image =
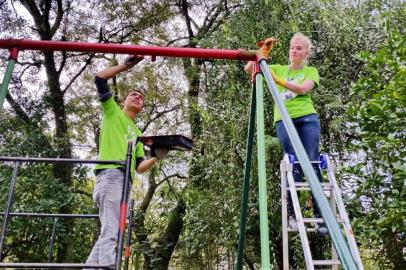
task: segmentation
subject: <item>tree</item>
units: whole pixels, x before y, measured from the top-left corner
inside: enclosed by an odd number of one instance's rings
[[[321,76],[321,86],[312,92],[316,107],[320,114],[323,128],[323,150],[327,152],[339,163],[348,159],[345,143],[352,135],[345,126],[344,114],[349,98],[351,83],[357,79],[364,63],[354,55],[367,48],[373,50],[379,45],[385,35],[383,29],[377,25],[378,17],[370,14],[383,14],[389,7],[379,1],[367,1],[357,4],[351,3],[340,5],[332,1],[317,2],[290,2],[284,1],[268,3],[255,1],[248,1],[225,23],[201,43],[211,47],[255,49],[256,42],[261,38],[275,36],[279,39],[278,45],[272,50],[270,63],[288,63],[287,55],[289,40],[294,32],[300,31],[311,37],[315,45],[314,54],[309,63],[318,68]],[[190,191],[188,199],[188,210],[186,217],[184,239],[188,240],[189,253],[185,254],[186,258],[192,258],[197,265],[212,266],[223,259],[222,254],[232,253],[235,246],[229,243],[236,243],[237,219],[239,208],[238,195],[241,191],[242,168],[246,136],[245,131],[250,90],[249,77],[243,73],[243,64],[235,62],[214,61],[205,65],[202,75],[201,93],[204,95],[199,110],[204,140],[202,144],[203,153],[195,163],[195,171],[194,176],[202,186],[204,192]],[[268,133],[267,140],[267,169],[269,193],[268,199],[270,212],[269,220],[272,245],[271,254],[275,267],[282,264],[280,207],[279,170],[278,164],[282,155],[272,124],[272,101],[269,95],[265,95],[267,126]],[[257,186],[254,179],[251,185],[250,203],[246,241],[246,262],[248,267],[256,267],[259,261],[259,234],[256,196]],[[300,259],[301,247],[299,242],[295,242],[292,254],[297,255],[298,268],[305,267]],[[313,238],[311,243],[321,251],[329,250],[325,241]],[[345,194],[349,192],[346,188],[348,183],[343,181]],[[253,179],[257,178],[253,167]],[[391,7],[397,4],[392,2]]]
[[[278,36],[279,44],[273,49],[271,62],[287,63],[288,42],[294,32],[301,31],[312,38],[316,47],[310,64],[318,67],[321,77],[321,86],[312,93],[322,121],[323,133],[323,148],[340,163],[351,161],[350,157],[362,148],[368,156],[341,180],[346,201],[351,207],[351,218],[356,218],[355,229],[362,232],[359,240],[363,246],[363,258],[383,252],[386,256],[382,263],[386,267],[401,267],[400,250],[404,234],[400,222],[404,207],[404,192],[399,180],[404,178],[402,143],[404,113],[396,102],[403,104],[405,96],[395,90],[404,88],[401,78],[403,67],[395,56],[403,57],[402,31],[385,31],[379,23],[381,13],[388,12],[394,21],[403,22],[399,3],[374,0],[351,2],[339,5],[334,1],[292,2],[288,1],[134,1],[105,1],[84,2],[68,1],[21,1],[24,6],[9,0],[0,5],[0,35],[59,40],[150,44],[171,46],[255,49],[255,43],[263,37]],[[125,84],[144,83],[149,90],[143,116],[137,124],[148,134],[178,133],[191,134],[196,144],[190,165],[183,154],[174,155],[146,176],[145,182],[134,182],[135,199],[140,202],[135,213],[135,251],[133,262],[135,269],[166,269],[169,265],[183,269],[214,268],[220,265],[232,266],[236,246],[242,173],[245,154],[246,129],[251,88],[248,77],[243,71],[244,62],[214,61],[206,59],[158,59],[156,68],[147,62],[112,82],[118,97],[129,89]],[[100,116],[92,91],[92,75],[99,68],[94,59],[105,59],[113,64],[121,58],[115,55],[102,55],[23,52],[20,57],[7,99],[9,108],[0,113],[0,153],[5,155],[34,156],[76,156],[85,146],[87,157],[95,158]],[[21,168],[15,208],[43,212],[91,212],[91,186],[83,181],[89,179],[86,168],[67,167],[61,168],[42,165]],[[279,164],[282,152],[272,126],[272,99],[266,93],[266,145],[271,256],[274,269],[281,265],[280,209]],[[5,253],[9,260],[33,259],[39,261],[42,257],[33,254],[35,249],[47,254],[47,239],[51,221],[16,221],[10,226],[11,230],[25,232],[20,236],[10,232]],[[58,261],[83,261],[89,249],[75,245],[86,239],[90,248],[94,229],[89,223],[79,225],[75,235],[69,222],[61,226],[61,245],[69,238],[74,246],[58,246]],[[246,241],[245,262],[249,269],[258,268],[260,260],[257,185],[255,179],[251,184]],[[302,267],[300,242],[293,242],[298,268]],[[11,167],[3,165],[0,171],[0,179],[10,179]],[[0,201],[4,202],[7,186],[1,185]],[[32,21],[22,15],[24,7],[32,13]],[[360,148],[346,149],[346,141],[358,144]],[[375,218],[374,227],[366,227],[369,217]],[[384,82],[378,80],[377,73],[391,78]],[[349,119],[342,117],[350,101]],[[371,52],[363,57],[355,56],[365,49]],[[364,210],[366,196],[373,199]],[[351,84],[359,79],[352,96]],[[381,146],[376,154],[374,145],[378,140]],[[144,193],[136,185],[148,185]],[[254,161],[252,172],[256,180],[256,165]],[[372,191],[380,194],[378,199],[371,195]],[[34,248],[27,244],[39,240]],[[358,182],[351,182],[355,174]],[[35,224],[34,230],[27,224]],[[38,200],[44,194],[46,199]]]
[[[150,205],[152,198],[160,185],[166,181],[164,177],[161,181],[156,181],[156,175],[151,174],[149,180],[149,188],[143,201],[137,210],[136,223],[141,230],[136,231],[137,238],[144,257],[144,269],[149,269],[164,268],[168,267],[171,257],[184,226],[185,210],[186,204],[185,197],[193,187],[195,179],[194,167],[195,161],[192,161],[188,174],[191,183],[182,186],[177,189],[169,186],[169,190],[165,192],[166,196],[171,197],[170,200],[174,200],[174,206],[168,216],[166,229],[160,234],[158,238],[147,237],[154,234],[153,232],[147,233],[146,227],[151,220],[146,219],[147,213],[153,209]],[[207,36],[226,20],[232,10],[238,8],[238,5],[228,6],[226,1],[213,2],[211,1],[198,2],[192,1],[173,1],[174,13],[185,22],[185,35],[181,32],[176,34],[172,40],[167,41],[166,45],[174,44],[181,46],[195,48],[200,45],[200,40]],[[183,58],[181,64],[183,68],[184,76],[188,80],[187,99],[186,106],[183,108],[188,116],[187,120],[191,135],[194,140],[196,148],[193,153],[193,160],[199,158],[201,152],[200,147],[200,142],[202,138],[201,112],[198,100],[204,97],[201,92],[201,72],[204,61],[193,59]],[[202,13],[206,15],[201,24],[196,23],[198,16]],[[168,188],[161,186],[160,192]],[[177,65],[180,62],[174,61]]]
[[[95,55],[52,52],[45,51],[40,53],[33,52],[21,53],[11,87],[7,99],[12,111],[3,113],[8,121],[20,124],[4,132],[2,147],[8,155],[22,155],[71,158],[77,154],[73,152],[75,143],[89,143],[89,135],[84,134],[80,126],[72,125],[80,115],[78,113],[93,107],[90,97],[94,93],[83,93],[81,86],[77,81],[89,66]],[[6,4],[0,10],[5,21],[2,36],[7,34],[14,37],[37,38],[44,40],[85,40],[90,36],[94,41],[105,42],[113,41],[122,43],[130,41],[135,34],[141,37],[150,33],[152,29],[158,29],[155,23],[167,20],[170,15],[165,9],[167,5],[156,2],[142,3],[133,6],[127,3],[116,10],[111,2],[92,2],[80,3],[76,1],[24,1],[19,3],[2,1]],[[21,181],[31,188],[24,191],[33,193],[31,200],[21,204],[27,211],[30,204],[38,206],[37,211],[44,212],[73,213],[80,204],[83,210],[88,210],[80,200],[84,194],[88,206],[92,195],[89,186],[78,178],[81,177],[88,178],[86,174],[71,165],[44,166],[43,178],[38,174],[27,172],[27,177],[22,177]],[[82,259],[89,250],[81,249],[82,253],[78,255],[72,240],[74,221],[65,219],[59,225],[56,257],[58,262]],[[22,253],[10,251],[7,255],[22,260],[29,258],[39,261],[40,255],[31,255],[35,247],[22,249]],[[47,179],[44,184],[46,191],[28,181],[29,177]],[[94,21],[87,17],[96,18],[96,14],[104,14],[104,23],[110,22],[111,26],[99,29],[100,20]],[[19,238],[9,238],[10,247],[18,246]],[[123,22],[121,17],[123,13],[137,19]],[[47,197],[47,204],[34,199],[41,195]],[[13,144],[14,140],[23,140],[23,145],[17,146]],[[46,243],[47,236],[36,239]],[[29,236],[22,235],[22,241],[28,241]],[[22,135],[18,137],[10,132],[17,131]],[[97,117],[91,119],[94,127],[99,126],[94,122]],[[31,18],[25,17],[24,8]],[[22,147],[27,139],[28,148]],[[82,96],[78,100],[79,90]],[[53,174],[48,174],[51,168]],[[36,250],[46,250],[44,247]],[[13,19],[18,23],[12,24]]]
[[[348,124],[355,135],[349,146],[352,151],[358,152],[362,159],[355,161],[348,171],[355,176],[354,202],[361,201],[363,207],[357,206],[353,211],[356,217],[355,224],[363,247],[370,251],[365,253],[365,257],[369,257],[382,268],[403,269],[406,265],[404,254],[406,240],[405,221],[406,192],[404,182],[406,175],[405,161],[406,155],[405,133],[406,125],[406,85],[405,80],[406,70],[404,65],[406,58],[405,49],[405,22],[397,19],[405,16],[405,6],[404,3],[384,16],[384,27],[386,31],[386,37],[377,52],[365,51],[359,54],[360,58],[365,64],[360,77],[354,85],[348,112]]]

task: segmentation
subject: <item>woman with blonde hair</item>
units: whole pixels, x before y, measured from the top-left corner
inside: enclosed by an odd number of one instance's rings
[[[320,133],[321,129],[318,115],[313,105],[310,92],[319,85],[319,76],[317,68],[313,67],[307,65],[312,49],[312,43],[310,39],[301,33],[295,33],[290,41],[289,56],[289,65],[269,65],[271,73],[286,107],[310,160],[316,162],[319,158],[319,151]],[[276,129],[277,135],[283,147],[285,153],[295,156],[295,160],[297,160],[295,153],[278,110],[275,105],[274,110],[274,122]],[[289,224],[293,229],[297,229],[297,225],[290,194],[289,192],[288,197],[288,204]],[[303,173],[299,164],[294,164],[293,169],[293,175],[296,182],[302,182],[302,177]],[[317,218],[321,217],[319,209],[312,195],[314,213]],[[324,234],[328,233],[326,227],[320,225],[315,227],[319,233]],[[254,62],[249,62],[245,67],[246,73],[252,73]],[[321,174],[318,164],[313,164],[314,169],[321,182]]]

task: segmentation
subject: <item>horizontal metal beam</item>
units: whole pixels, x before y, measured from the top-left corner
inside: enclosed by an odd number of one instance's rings
[[[4,162],[8,161],[17,162],[26,162],[39,163],[43,162],[50,163],[77,163],[96,164],[110,164],[125,165],[125,161],[115,160],[91,160],[79,159],[57,158],[38,158],[16,157],[10,157],[0,156],[0,161],[4,161]]]
[[[42,213],[28,213],[18,212],[8,213],[9,216],[26,217],[28,218],[33,217],[51,217],[72,218],[96,218],[100,217],[96,214],[62,214]],[[3,217],[5,212],[0,212],[0,219],[2,215]]]
[[[92,53],[105,53],[124,54],[143,55],[158,56],[177,57],[198,58],[223,59],[252,61],[256,60],[255,51],[242,50],[218,49],[191,48],[169,47],[132,45],[114,44],[99,43],[79,42],[57,41],[45,41],[16,39],[0,39],[0,48],[9,49],[16,48],[19,50],[30,50],[53,51],[87,52]]]
[[[73,269],[77,268],[82,269],[86,268],[86,269],[90,268],[99,269],[111,269],[115,266],[114,265],[108,264],[102,264],[104,265],[96,264],[89,264],[69,263],[0,263],[0,268],[19,269],[29,268],[32,269]]]

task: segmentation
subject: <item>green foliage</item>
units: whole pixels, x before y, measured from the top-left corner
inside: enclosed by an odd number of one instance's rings
[[[405,120],[405,80],[404,3],[375,0],[340,3],[336,1],[226,1],[231,12],[204,35],[191,37],[190,44],[203,47],[256,49],[256,41],[275,35],[280,41],[272,52],[271,62],[286,64],[289,39],[295,31],[300,31],[311,37],[315,45],[310,64],[319,68],[322,84],[311,94],[322,121],[324,150],[342,160],[359,152],[364,159],[356,162],[344,176],[356,182],[348,204],[364,253],[363,258],[375,258],[382,269],[389,268],[402,269],[401,251],[405,241]],[[187,181],[182,178],[164,182],[157,190],[146,215],[144,232],[153,248],[158,248],[171,211],[182,196],[187,205],[184,230],[172,261],[177,269],[215,269],[223,261],[232,264],[237,238],[251,88],[248,75],[243,72],[244,63],[227,61],[195,61],[181,76],[179,67],[185,62],[177,60],[157,61],[157,70],[147,63],[124,79],[132,85],[126,86],[118,79],[116,91],[121,95],[134,85],[143,82],[150,88],[143,117],[137,121],[150,133],[175,133],[188,131],[187,114],[197,113],[201,120],[200,135],[194,139],[196,147],[190,165],[182,164],[183,174],[189,177]],[[185,40],[178,18],[168,23],[179,7],[168,1],[93,1],[82,3],[80,8],[73,2],[65,8],[68,12],[55,36],[69,40],[100,40],[104,42],[122,42],[166,44],[170,40]],[[41,76],[42,55],[25,51],[20,62],[31,62],[30,67],[17,65],[16,71],[26,83],[21,84],[16,77],[10,92],[31,121],[25,121],[21,115],[7,111],[0,114],[0,155],[58,157],[53,114],[51,107],[53,101]],[[13,211],[54,212],[66,208],[79,213],[94,212],[90,194],[92,189],[88,167],[74,167],[71,186],[63,185],[53,177],[53,168],[45,165],[26,165],[20,169]],[[101,67],[90,67],[82,80],[73,82],[64,94],[70,144],[76,146],[89,145],[88,157],[95,157],[100,112],[93,95],[92,74]],[[267,180],[272,265],[276,270],[281,264],[281,238],[279,164],[282,152],[272,124],[272,97],[265,93]],[[52,220],[13,218],[6,242],[8,260],[16,261],[45,261]],[[70,261],[85,261],[96,231],[93,219],[62,224],[58,230],[59,240],[66,238],[73,244],[69,257]],[[246,258],[255,269],[260,267],[257,164],[253,161],[246,240]],[[0,6],[1,36],[31,37],[37,33],[29,31],[31,22],[12,12],[9,1]],[[75,76],[88,56],[68,54],[60,82],[63,87]],[[4,206],[12,167],[3,164],[0,171],[0,203]],[[184,77],[199,80],[196,100],[185,98]],[[189,9],[197,12],[211,8],[213,1],[188,1]],[[298,266],[304,267],[300,243],[296,237],[291,242]],[[158,260],[154,251],[137,242],[135,257],[142,253]],[[175,169],[167,164],[182,162],[186,156],[178,155],[164,163],[167,173]],[[158,169],[150,175],[158,181],[163,177]],[[169,118],[158,118],[163,112],[174,112]],[[72,225],[74,234],[67,235],[65,228]],[[117,62],[116,55],[103,55],[109,60]],[[385,23],[380,24],[383,12],[388,14]],[[62,55],[56,53],[56,63],[61,63]],[[146,262],[137,257],[136,267]],[[144,194],[135,194],[140,202]],[[342,117],[348,107],[348,118]],[[350,147],[347,151],[345,142],[350,141]]]
[[[398,2],[392,2],[388,5],[379,1],[366,1],[358,3],[338,4],[334,1],[300,2],[272,2],[272,5],[259,1],[249,1],[229,21],[221,26],[212,36],[201,41],[202,47],[238,48],[255,49],[255,43],[264,37],[276,36],[280,41],[272,52],[272,63],[287,63],[288,42],[294,32],[300,31],[311,37],[315,45],[314,54],[309,63],[318,68],[321,76],[321,85],[312,93],[315,104],[322,121],[323,150],[344,160],[348,158],[344,143],[354,136],[348,128],[343,128],[347,121],[343,116],[350,100],[351,85],[358,77],[364,64],[357,54],[366,49],[375,50],[385,37],[385,30],[379,25],[380,15],[398,6]],[[243,65],[239,63],[211,62],[204,70],[206,85],[203,105],[199,112],[203,120],[203,138],[197,142],[202,149],[202,155],[193,157],[196,166],[192,176],[201,186],[189,191],[193,200],[189,201],[185,237],[190,241],[188,256],[192,257],[204,264],[207,260],[207,250],[223,247],[232,239],[232,232],[236,233],[238,225],[229,226],[237,221],[235,217],[224,224],[224,216],[217,205],[233,206],[232,213],[238,216],[238,198],[224,198],[223,194],[237,194],[241,193],[242,172],[238,173],[233,169],[242,170],[243,166],[250,89],[248,76],[243,73]],[[269,149],[267,149],[267,169],[269,194],[270,230],[273,247],[272,255],[277,263],[281,263],[280,211],[279,170],[278,166],[281,156],[281,151],[272,126],[272,99],[266,94],[266,112]],[[253,164],[249,213],[246,242],[246,255],[251,262],[256,263],[260,261],[257,199],[256,168]],[[301,257],[301,245],[295,242],[294,253]],[[403,16],[389,12],[395,22]],[[231,234],[225,235],[218,233],[228,227]],[[320,250],[328,250],[322,246],[327,240],[317,245]],[[215,242],[212,235],[223,236]],[[359,98],[358,103],[366,98]],[[213,208],[218,211],[213,215]],[[235,156],[239,153],[240,160]]]
[[[405,4],[385,17],[386,37],[378,50],[374,52],[366,51],[359,54],[359,58],[365,63],[360,79],[353,85],[352,100],[347,113],[355,139],[351,142],[350,149],[361,154],[363,158],[357,161],[349,171],[356,176],[361,178],[354,191],[357,199],[362,201],[363,209],[354,209],[354,213],[357,217],[355,225],[364,247],[374,252],[366,254],[372,257],[382,268],[404,269],[406,261],[403,253],[406,247],[406,225],[405,221],[406,213],[406,191],[405,187],[406,171],[405,163],[406,159],[406,77],[406,52],[405,48],[406,42],[404,30],[406,26],[404,22],[399,25],[391,23],[392,17],[405,17]]]
[[[241,141],[240,133],[245,133],[246,127],[246,118],[241,116],[246,115],[246,107],[243,103],[248,93],[234,83],[235,75],[231,69],[227,74],[228,80],[217,80],[217,76],[225,76],[222,64],[216,64],[210,67],[210,73],[206,75],[207,84],[216,85],[216,91],[205,92],[207,110],[201,110],[202,120],[202,140],[196,143],[202,144],[198,148],[202,149],[202,154],[196,153],[195,160],[195,171],[200,173],[193,175],[195,187],[188,190],[187,197],[188,210],[186,217],[185,231],[182,240],[188,251],[186,258],[199,258],[203,265],[209,265],[219,259],[224,254],[213,253],[215,246],[223,246],[227,249],[233,250],[236,237],[235,233],[238,229],[239,192],[242,176],[242,166],[244,150],[244,141]]]
[[[74,189],[67,189],[65,185],[54,180],[51,166],[47,165],[27,165],[23,164],[19,166],[16,185],[14,192],[14,198],[11,210],[13,212],[52,213],[59,213],[62,208],[67,207],[71,207],[75,212],[86,213],[94,212],[90,196],[82,196]],[[7,237],[5,241],[5,248],[8,259],[15,261],[29,261],[44,262],[48,255],[50,244],[50,240],[51,232],[54,220],[51,218],[35,218],[13,217],[8,221],[7,233]],[[59,218],[57,224],[56,237],[53,255],[54,259],[60,243],[59,239],[64,239],[68,238],[75,244],[69,258],[73,261],[79,262],[86,256],[89,251],[87,245],[80,245],[85,241],[90,243],[92,240],[92,231],[95,230],[94,220],[80,220],[73,222],[74,229],[73,234],[67,235],[65,228],[66,222],[63,218]],[[0,178],[2,183],[1,188],[0,204],[5,205],[11,180],[11,174],[12,168],[8,165],[2,165],[1,168]],[[78,181],[75,188],[86,190],[86,187]],[[83,174],[84,168],[77,168],[78,175]]]
[[[94,213],[93,204],[90,197],[91,189],[88,185],[87,167],[75,167],[73,176],[75,185],[70,188],[60,182],[55,180],[52,166],[43,164],[29,164],[23,163],[19,165],[11,212],[59,213],[61,209],[69,207],[78,213]],[[4,247],[6,258],[11,261],[31,262],[44,262],[48,256],[53,218],[35,218],[13,217],[8,221],[7,234]],[[48,157],[53,155],[52,149],[47,148],[48,142],[41,133],[36,132],[38,122],[27,124],[3,111],[0,115],[1,122],[0,129],[0,152],[2,156],[33,156],[37,157],[41,156]],[[54,260],[60,244],[59,239],[69,238],[75,244],[70,257],[72,261],[80,262],[89,252],[89,247],[80,244],[88,237],[89,244],[92,240],[92,231],[96,229],[93,220],[78,221],[74,223],[74,234],[68,236],[65,231],[65,222],[60,218],[57,223],[56,238],[53,255]],[[0,204],[3,210],[7,200],[12,174],[13,164],[3,162],[0,166]],[[42,118],[42,107],[38,106],[38,112],[32,111],[32,119]],[[85,191],[78,194],[78,190]]]
[[[41,52],[26,51],[20,54],[10,86],[9,93],[15,102],[0,113],[0,154],[6,156],[55,157],[82,157],[95,159],[100,117],[100,108],[94,97],[96,93],[92,75],[81,76],[84,69],[89,68],[94,56],[70,53],[50,53],[46,59]],[[57,17],[58,6],[55,1],[49,1],[51,6],[48,12],[48,1],[34,1],[24,6],[25,1],[12,3],[3,1],[0,5],[1,38],[19,38],[36,39],[46,37],[46,39],[92,41],[121,43],[141,40],[146,36],[154,36],[156,31],[159,38],[164,39],[165,35],[162,26],[173,14],[168,3],[160,1],[127,1],[116,3],[109,1],[73,1],[61,1],[62,9]],[[67,169],[63,166],[41,165],[20,165],[12,211],[54,213],[95,213],[91,196],[92,188],[91,168],[87,166],[77,166]],[[15,217],[9,224],[4,256],[5,260],[17,262],[47,261],[50,234],[54,222],[48,218],[38,218],[32,219]],[[54,248],[53,261],[84,262],[97,235],[97,223],[94,219],[78,220],[59,219],[57,226],[57,237]],[[11,173],[9,165],[0,164],[1,195],[0,200],[1,208],[5,205]],[[1,50],[2,59],[6,59],[7,50]],[[55,26],[55,32],[48,31],[48,25]],[[25,7],[30,7],[38,12],[28,12]],[[64,177],[58,178],[54,175],[64,173]],[[64,148],[64,152],[58,147],[64,143]],[[2,71],[6,61],[1,61]],[[41,26],[32,24],[41,21]],[[47,67],[46,74],[43,66]],[[50,73],[54,69],[58,72]]]

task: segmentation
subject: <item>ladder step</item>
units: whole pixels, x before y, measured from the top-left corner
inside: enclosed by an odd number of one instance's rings
[[[307,228],[306,226],[306,232],[316,232],[316,229],[314,228]],[[293,229],[289,227],[287,228],[288,232],[297,232],[300,230],[296,229]]]
[[[310,161],[311,164],[319,164],[322,162],[318,161]],[[298,161],[294,161],[293,164],[300,164],[300,162]]]
[[[27,268],[36,269],[40,268],[49,269],[65,269],[70,268],[75,269],[73,268],[80,269],[88,268],[95,269],[93,268],[100,269],[114,269],[114,264],[91,264],[71,263],[0,263],[0,268],[15,269],[20,269]]]
[[[307,182],[295,182],[296,191],[297,190],[310,190],[310,186],[309,185]],[[320,183],[323,190],[332,190],[333,188],[331,183]],[[287,186],[287,190],[290,190],[289,186],[288,188]]]
[[[341,262],[338,260],[313,260],[313,264],[316,265],[341,265]]]
[[[324,219],[322,218],[303,218],[304,223],[324,223]],[[340,223],[344,223],[344,220],[341,218],[336,218],[337,222]]]

